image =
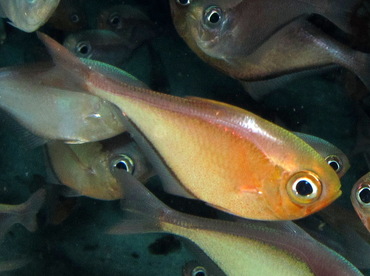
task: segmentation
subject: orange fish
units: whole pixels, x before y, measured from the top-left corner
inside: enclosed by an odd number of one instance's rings
[[[359,179],[353,187],[351,194],[351,198],[352,204],[356,212],[365,226],[368,230],[370,233],[370,172],[369,172]]]
[[[334,171],[313,148],[290,132],[245,110],[219,102],[194,98],[181,98],[130,85],[101,73],[85,65],[60,44],[40,32],[39,37],[47,45],[56,65],[71,73],[71,78],[78,79],[89,92],[115,104],[123,113],[122,119],[133,134],[134,139],[149,157],[167,189],[174,187],[173,181],[177,181],[182,188],[192,196],[220,209],[242,217],[263,220],[288,220],[301,218],[319,210],[331,203],[341,194],[339,178]]]

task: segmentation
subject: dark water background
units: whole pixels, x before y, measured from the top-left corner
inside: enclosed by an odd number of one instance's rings
[[[285,87],[273,92],[260,103],[253,101],[244,91],[238,82],[213,69],[198,58],[185,44],[176,32],[172,24],[167,0],[145,1],[132,1],[125,1],[125,3],[141,7],[158,26],[160,33],[157,37],[135,51],[133,55],[122,67],[154,89],[180,96],[190,95],[209,98],[237,105],[278,123],[293,131],[300,131],[321,137],[331,142],[348,154],[352,167],[342,179],[343,193],[336,203],[352,211],[349,196],[353,184],[369,170],[364,157],[360,154],[354,155],[353,150],[356,143],[358,115],[356,98],[362,85],[352,85],[356,80],[343,69],[338,69],[321,76],[314,76],[296,80]],[[125,236],[112,236],[104,234],[105,230],[119,220],[121,216],[118,201],[108,202],[85,198],[77,198],[77,206],[66,220],[58,225],[54,226],[46,224],[49,214],[48,208],[44,208],[39,215],[39,231],[30,234],[20,225],[15,224],[0,247],[0,256],[2,260],[16,259],[22,256],[32,256],[33,260],[30,264],[16,271],[3,273],[7,275],[132,275],[138,276],[151,275],[181,275],[182,266],[194,257],[184,246],[181,239],[172,235],[152,234]],[[41,187],[51,190],[46,173],[47,161],[43,148],[30,149],[22,144],[22,139],[6,119],[0,119],[0,203],[18,204],[26,200],[30,193]],[[34,33],[28,34],[6,25],[7,40],[0,47],[0,67],[31,62],[46,58],[45,51]],[[85,5],[90,21],[90,26],[94,26],[94,18],[101,8],[123,1],[100,1],[94,0]],[[180,209],[192,208],[188,202],[174,197],[161,195],[166,201]],[[314,229],[323,221],[316,215],[304,220],[303,224]],[[46,26],[42,29],[60,41],[66,35]],[[323,239],[340,236],[328,226],[329,230],[323,232]],[[158,181],[155,177],[150,186],[155,187]],[[198,166],[190,163],[186,166]],[[47,206],[53,206],[49,201]],[[366,273],[370,275],[369,267]]]

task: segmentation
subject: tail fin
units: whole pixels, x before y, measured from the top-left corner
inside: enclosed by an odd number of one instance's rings
[[[25,202],[23,204],[19,205],[19,211],[18,215],[19,219],[18,222],[22,224],[27,230],[32,232],[36,231],[37,227],[37,223],[36,216],[43,204],[45,199],[46,192],[44,189],[40,189],[33,194],[32,194],[30,198]]]
[[[157,198],[138,181],[135,177],[123,170],[117,170],[113,173],[120,183],[124,184],[124,190],[125,198],[121,200],[121,208],[125,211],[130,213],[133,218],[124,221],[108,230],[108,234],[129,234],[140,233],[159,232],[163,232],[161,225],[161,221],[165,215],[175,211],[168,207]]]
[[[352,29],[351,22],[356,11],[361,5],[360,0],[338,0],[333,2],[328,1],[327,8],[324,12],[324,16],[328,18],[332,22],[336,25],[342,30],[350,35],[352,33]],[[320,1],[322,0],[317,0]]]
[[[59,66],[64,69],[68,71],[72,74],[74,74],[79,77],[84,79],[84,78],[89,76],[89,69],[79,58],[75,56],[70,52],[63,46],[45,34],[37,31],[38,38],[43,42],[52,58],[55,65]]]
[[[361,52],[355,52],[354,55],[348,55],[348,60],[346,57],[346,63],[350,65],[349,69],[353,71],[359,78],[367,88],[369,91],[370,89],[370,54]]]

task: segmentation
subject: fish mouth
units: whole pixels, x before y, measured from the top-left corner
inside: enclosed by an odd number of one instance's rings
[[[331,196],[329,197],[325,197],[326,200],[324,201],[312,203],[313,205],[306,206],[300,205],[296,205],[299,206],[302,208],[302,216],[298,218],[293,218],[294,220],[297,219],[303,218],[313,214],[325,208],[331,204],[337,199],[341,196],[342,192],[340,188],[339,186],[339,188],[333,191]]]
[[[322,204],[317,205],[316,208],[307,208],[307,212],[306,216],[312,214],[321,210],[325,208],[331,204],[342,195],[342,191],[341,191],[340,187],[335,191],[334,191],[331,197],[328,197],[326,201],[322,202]]]
[[[216,39],[208,37],[207,33],[204,29],[201,22],[201,15],[202,13],[200,9],[195,9],[188,13],[188,20],[187,24],[191,33],[194,38],[198,38],[199,39],[195,39],[198,46],[199,47],[203,48],[205,47],[209,47],[209,44],[214,44]]]

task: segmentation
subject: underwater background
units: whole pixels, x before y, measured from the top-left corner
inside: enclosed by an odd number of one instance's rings
[[[362,240],[365,244],[357,245],[354,238],[352,244],[348,243],[348,236],[340,231],[341,227],[354,219],[361,226],[349,199],[353,184],[370,169],[363,153],[356,150],[359,143],[364,147],[369,146],[365,132],[359,135],[359,123],[361,119],[358,110],[358,97],[366,103],[366,92],[354,77],[344,69],[338,68],[323,74],[297,79],[267,95],[261,102],[254,101],[244,90],[238,81],[223,74],[205,63],[194,54],[176,32],[172,22],[168,0],[109,1],[87,0],[81,2],[79,13],[83,13],[87,20],[81,29],[96,29],[96,19],[102,9],[122,3],[136,6],[145,13],[153,23],[155,35],[134,50],[119,67],[141,80],[154,90],[179,96],[189,95],[213,99],[242,107],[290,130],[312,134],[333,143],[350,158],[351,168],[341,180],[343,194],[334,204],[347,209],[353,219],[347,220],[336,213],[331,214],[335,218],[329,219],[319,213],[298,221],[299,225],[312,230],[320,240],[332,240],[333,247],[357,266],[361,266],[362,258],[370,258],[370,251],[362,252],[363,248],[370,249],[370,234]],[[58,197],[58,186],[51,184],[49,160],[43,147],[31,147],[32,141],[25,142],[25,135],[5,113],[0,119],[0,203],[18,204],[27,200],[30,194],[43,187],[49,192],[45,204],[38,216],[38,230],[32,234],[19,224],[13,226],[0,245],[0,262],[32,258],[28,265],[13,271],[1,272],[1,275],[133,275],[137,276],[154,275],[182,275],[182,267],[195,257],[184,245],[183,239],[174,235],[165,234],[109,235],[104,233],[109,227],[120,221],[122,214],[119,201],[103,201],[85,197]],[[25,33],[5,23],[6,37],[0,47],[0,67],[19,65],[49,59],[47,52],[35,33]],[[176,209],[212,217],[213,210],[203,204],[165,194],[161,191],[158,177],[153,177],[148,185],[162,200]],[[40,29],[61,42],[69,34],[77,31],[61,30],[49,23]],[[364,1],[361,17],[361,24],[369,24],[370,13],[368,1]],[[369,25],[363,29],[363,51],[368,51]],[[359,267],[365,275],[370,275],[370,267]],[[195,162],[184,166],[198,166]],[[51,221],[59,221],[55,226]],[[370,129],[368,121],[366,126]]]

